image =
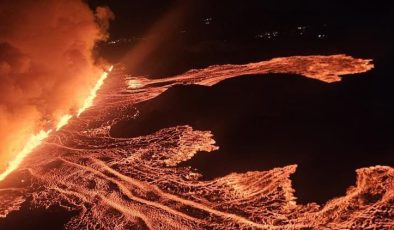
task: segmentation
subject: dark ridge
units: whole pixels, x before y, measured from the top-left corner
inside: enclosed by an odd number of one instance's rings
[[[22,204],[20,211],[12,212],[6,216],[8,218],[0,218],[0,230],[40,230],[47,229],[56,230],[65,229],[64,226],[72,217],[78,214],[78,211],[69,212],[59,206],[53,207],[48,208],[50,209],[40,208],[32,208],[30,199]]]
[[[369,73],[355,77],[349,77],[342,83],[329,84],[295,75],[276,74],[247,76],[226,80],[212,87],[196,86],[175,86],[158,97],[137,106],[141,113],[136,120],[122,120],[111,128],[111,135],[118,137],[133,137],[152,133],[163,128],[179,125],[190,125],[197,130],[211,130],[220,149],[213,153],[197,155],[181,165],[189,165],[200,170],[206,180],[222,176],[232,172],[245,172],[251,170],[268,170],[275,167],[298,163],[299,167],[292,178],[298,201],[303,203],[312,201],[322,203],[336,196],[344,195],[347,187],[355,183],[355,169],[378,164],[393,165],[394,161],[390,154],[394,151],[393,134],[393,120],[394,110],[388,86],[382,88],[384,78],[380,77],[381,72],[375,70]]]
[[[165,82],[161,82],[149,84],[146,85],[142,88],[155,87],[159,87],[164,86],[170,84],[177,83],[174,81],[167,81]]]

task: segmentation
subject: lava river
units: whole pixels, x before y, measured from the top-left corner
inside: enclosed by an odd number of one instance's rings
[[[136,104],[156,97],[172,86],[179,84],[195,84],[211,86],[225,79],[247,74],[294,73],[329,83],[341,80],[340,76],[365,72],[373,68],[370,60],[357,59],[344,55],[328,56],[300,56],[277,58],[267,61],[242,65],[220,65],[186,72],[177,76],[152,80],[145,77],[136,77],[125,74],[121,65],[117,65],[108,77],[93,106],[78,117],[73,119],[58,132],[51,133],[47,140],[24,160],[17,170],[0,183],[0,217],[5,218],[12,212],[18,212],[23,204],[29,203],[31,209],[58,206],[76,214],[64,225],[66,229],[271,229],[299,229],[303,228],[326,229],[363,229],[367,228],[388,229],[394,225],[394,169],[386,166],[376,166],[357,170],[358,178],[354,186],[349,188],[345,196],[333,198],[324,205],[312,203],[304,205],[297,204],[289,177],[296,171],[296,164],[267,171],[255,171],[244,173],[234,173],[208,181],[200,179],[202,175],[189,167],[179,167],[178,164],[193,157],[199,151],[211,152],[221,147],[215,145],[215,138],[209,130],[196,130],[188,125],[165,128],[149,135],[132,138],[114,138],[109,135],[110,127],[121,119],[138,116],[138,110],[133,115],[129,112]],[[378,197],[372,202],[368,202],[367,196]]]

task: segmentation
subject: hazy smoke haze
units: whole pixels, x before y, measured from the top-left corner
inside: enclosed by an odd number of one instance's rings
[[[107,7],[99,7],[93,12],[83,0],[25,0],[21,1],[3,0],[0,4],[0,172],[5,168],[6,164],[23,146],[27,138],[41,129],[52,128],[54,124],[62,115],[75,112],[89,92],[89,90],[101,74],[103,62],[93,55],[93,50],[96,42],[107,38],[106,31],[109,25],[109,20],[114,17],[112,13]]]

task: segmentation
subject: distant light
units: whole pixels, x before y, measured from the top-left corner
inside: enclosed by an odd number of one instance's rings
[[[212,19],[210,16],[209,18],[205,18],[204,21],[204,22],[206,25],[210,25],[212,23]]]
[[[279,36],[279,32],[277,31],[273,31],[271,32],[266,32],[263,34],[257,34],[255,37],[259,39],[272,39],[278,36]]]
[[[307,26],[298,26],[297,29],[298,35],[302,36],[302,34],[303,36],[306,30]]]

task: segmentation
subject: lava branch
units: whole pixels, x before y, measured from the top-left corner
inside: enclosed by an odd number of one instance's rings
[[[50,130],[41,130],[36,134],[31,136],[26,143],[21,151],[17,153],[14,159],[8,162],[7,168],[0,174],[0,181],[4,180],[6,177],[19,167],[23,160],[27,156],[46,139],[53,130],[49,129]],[[108,70],[103,72],[93,88],[90,91],[90,93],[86,99],[76,115],[77,118],[87,109],[93,105],[93,102],[97,95],[98,90],[102,87],[104,81],[108,76],[108,74],[112,71],[113,67],[112,65]],[[55,131],[59,131],[63,127],[67,125],[69,121],[73,116],[69,114],[65,114],[57,122]]]

